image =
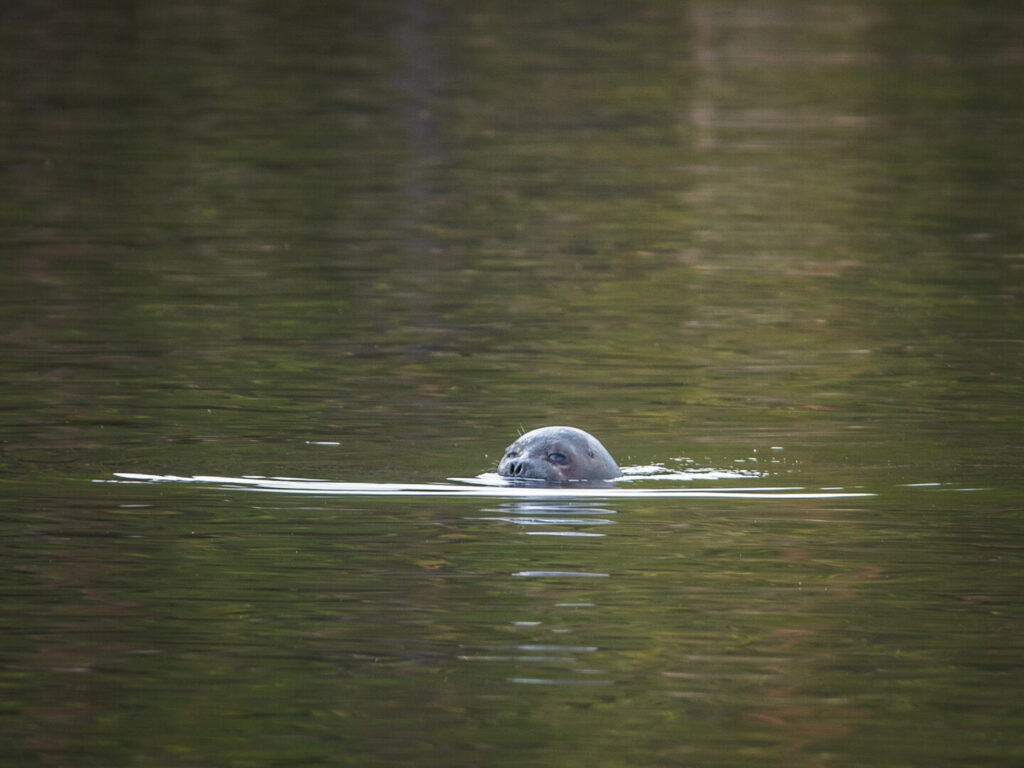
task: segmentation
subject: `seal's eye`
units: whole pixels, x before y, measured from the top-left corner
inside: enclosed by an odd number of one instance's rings
[[[518,456],[519,451],[511,448],[506,451],[505,458],[513,458]]]
[[[569,459],[565,454],[558,452],[553,452],[548,454],[547,458],[552,462],[556,464],[565,465],[569,463]]]

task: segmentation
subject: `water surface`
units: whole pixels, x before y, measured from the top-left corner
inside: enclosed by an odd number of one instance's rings
[[[933,2],[926,15],[893,2],[557,2],[531,8],[455,0],[359,3],[120,3],[62,8],[31,0],[0,9],[0,244],[7,268],[0,283],[0,760],[6,765],[869,766],[1020,765],[1022,717],[1024,301],[1024,13],[1014,3]],[[517,432],[555,422],[591,430],[635,477],[596,493],[527,493],[481,482]]]

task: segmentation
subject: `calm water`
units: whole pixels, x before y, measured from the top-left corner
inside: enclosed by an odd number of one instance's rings
[[[0,764],[16,766],[941,766],[1021,766],[1024,754],[1024,10],[1018,2],[932,2],[926,12],[887,0],[840,2],[461,2],[54,3],[25,0],[0,9],[0,543]],[[490,471],[516,432],[554,422],[590,429],[636,477],[594,495],[517,493],[463,480]]]

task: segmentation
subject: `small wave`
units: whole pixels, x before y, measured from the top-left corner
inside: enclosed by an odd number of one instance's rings
[[[624,477],[619,482],[627,482],[648,480],[690,482],[696,480],[745,479],[763,477],[764,473],[757,470],[743,469],[703,468],[694,467],[683,469],[672,469],[660,464],[653,464],[625,467],[621,468]]]
[[[809,490],[799,486],[769,487],[691,488],[644,488],[620,487],[608,482],[607,487],[560,487],[525,485],[514,485],[493,474],[500,482],[495,482],[485,475],[474,478],[451,478],[449,483],[423,484],[339,482],[296,478],[243,476],[233,477],[205,475],[187,476],[163,475],[129,472],[116,472],[113,480],[96,480],[108,483],[158,484],[167,483],[192,484],[229,490],[327,496],[409,496],[422,498],[447,497],[524,499],[540,498],[551,499],[709,498],[752,499],[824,499],[875,496],[871,493],[831,490],[827,492]]]

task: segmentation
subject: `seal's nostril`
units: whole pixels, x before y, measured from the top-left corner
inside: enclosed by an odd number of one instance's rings
[[[525,464],[522,462],[514,462],[511,467],[511,474],[515,476],[519,476],[524,473],[525,468]]]

